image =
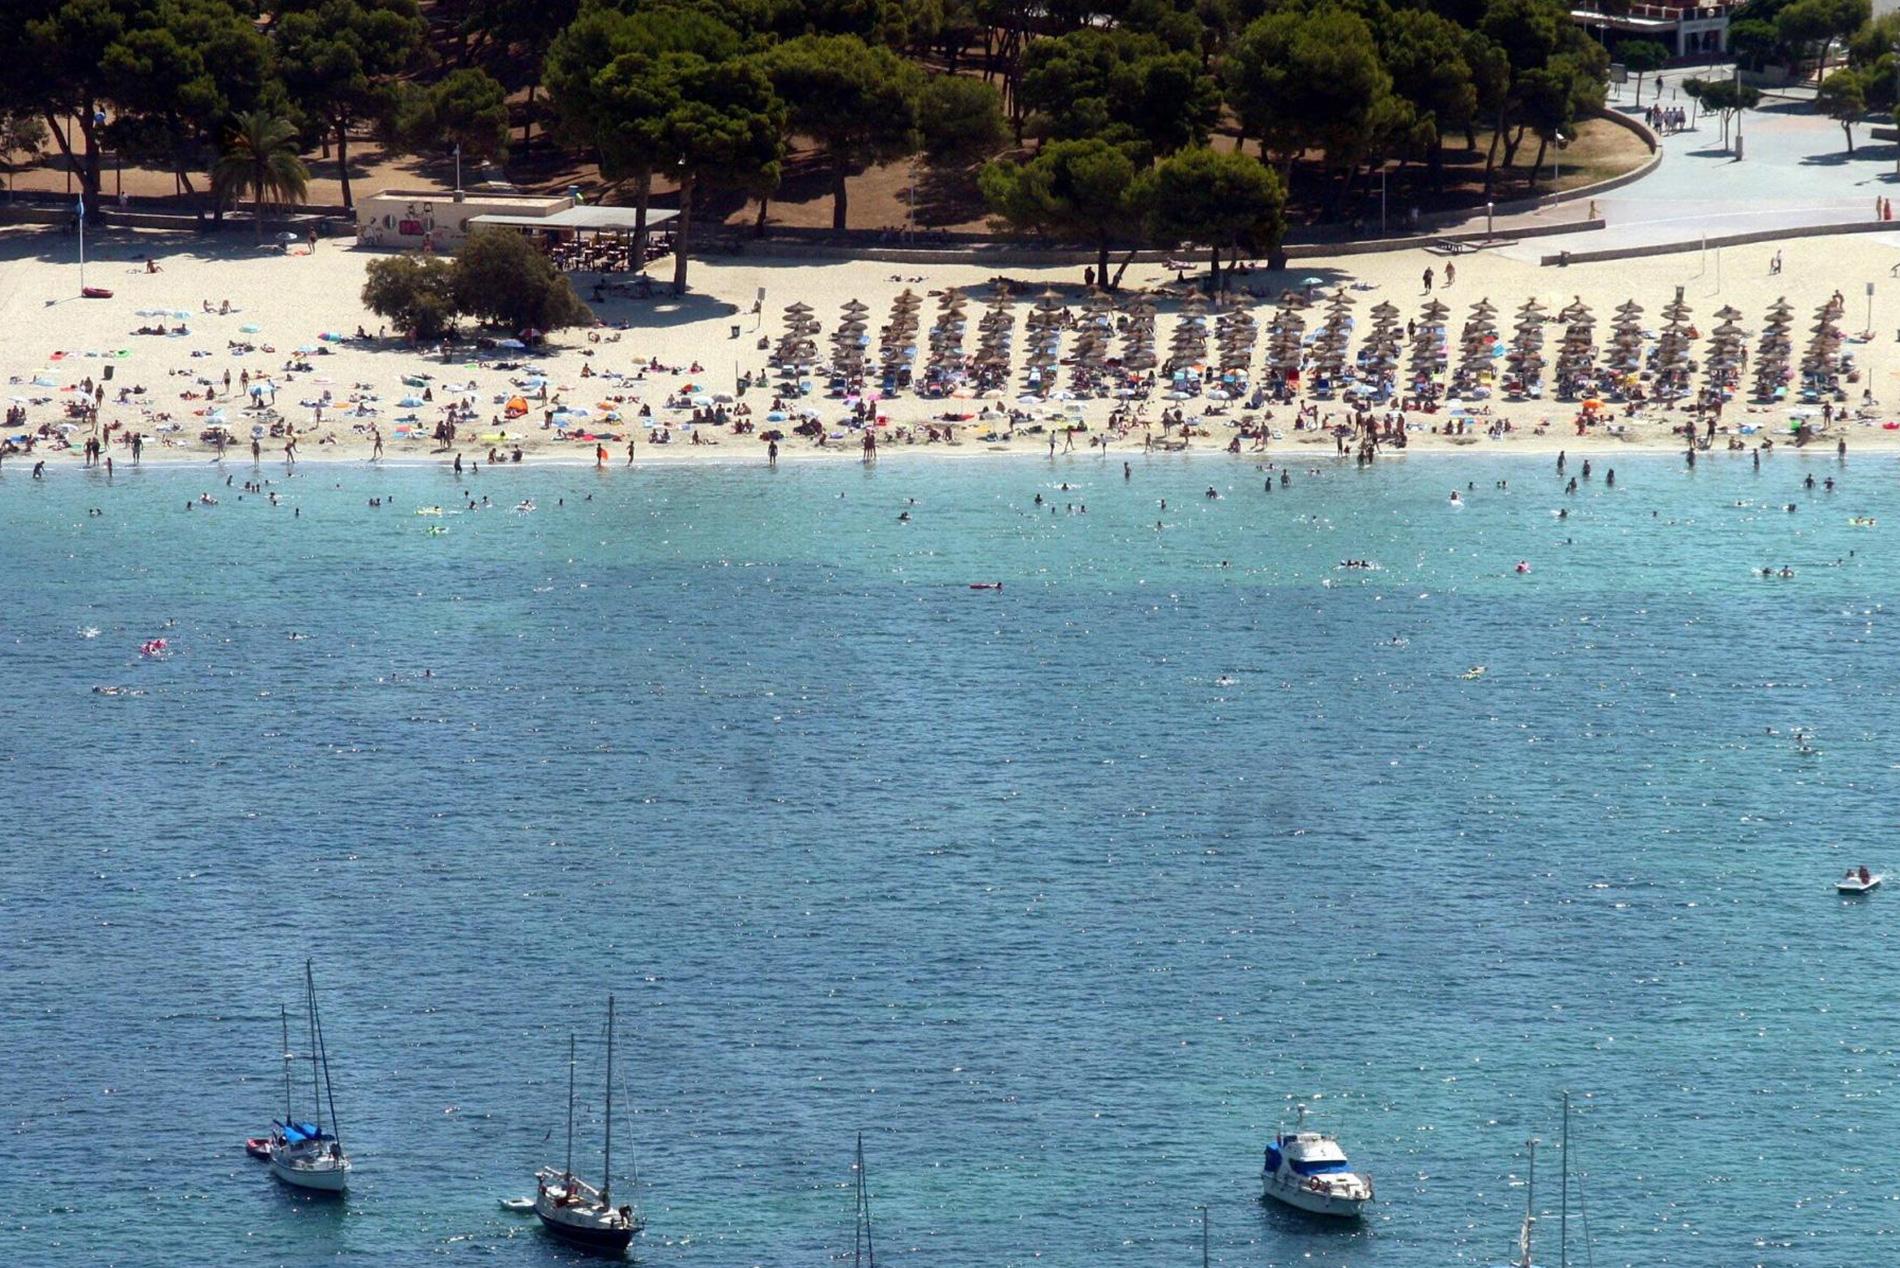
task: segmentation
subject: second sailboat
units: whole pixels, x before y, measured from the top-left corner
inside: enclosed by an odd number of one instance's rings
[[[534,1208],[545,1229],[564,1240],[599,1249],[624,1250],[644,1224],[629,1205],[614,1206],[611,1198],[612,1088],[614,1077],[613,1050],[615,1022],[613,996],[608,1004],[605,1123],[602,1181],[598,1189],[576,1176],[573,1167],[573,1136],[575,1063],[574,1040],[570,1035],[568,1114],[566,1162],[564,1168],[543,1167],[536,1173],[537,1191]]]

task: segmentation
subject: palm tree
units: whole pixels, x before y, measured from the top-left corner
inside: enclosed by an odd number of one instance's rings
[[[293,203],[306,195],[309,173],[298,153],[297,130],[290,120],[262,109],[242,115],[234,121],[224,149],[213,170],[213,182],[221,197],[240,198],[249,192],[254,202],[254,229],[260,242],[265,203]]]

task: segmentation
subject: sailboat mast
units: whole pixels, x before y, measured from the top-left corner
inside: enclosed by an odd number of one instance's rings
[[[1527,1177],[1527,1196],[1526,1213],[1522,1237],[1522,1268],[1532,1268],[1531,1248],[1535,1217],[1534,1197],[1535,1185],[1535,1153],[1538,1142],[1537,1138],[1530,1138],[1527,1143],[1529,1154]]]
[[[606,1121],[605,1130],[602,1180],[600,1191],[602,1206],[610,1206],[612,1113],[613,1049],[615,1022],[614,997],[610,993],[607,1041],[605,1114]]]
[[[570,1074],[567,1110],[567,1136],[566,1159],[563,1175],[570,1180],[573,1174],[572,1159],[574,1098],[575,1094],[575,1036],[570,1032]]]
[[[282,1029],[282,1059],[285,1099],[284,1122],[287,1127],[291,1121],[291,1070],[292,1056],[288,1041],[288,1027],[287,1006],[280,1002],[280,1017]]]
[[[307,1027],[313,1050],[311,1056],[312,1063],[313,1111],[318,1136],[322,1134],[322,1113],[320,1075],[316,1053],[316,1027],[314,994],[311,984],[311,972],[310,961],[306,960]]]
[[[331,1114],[332,1129],[331,1134],[334,1139],[340,1140],[340,1126],[334,1104],[333,1088],[327,1062],[327,1048],[324,1042],[319,1013],[315,1002],[314,983],[309,961],[307,961],[306,969],[311,1011],[315,1032],[317,1052],[315,1060],[321,1064],[324,1094]]]
[[[1566,1089],[1562,1094],[1563,1112],[1561,1134],[1562,1168],[1560,1219],[1560,1268],[1567,1268],[1567,1212],[1568,1190],[1568,1143],[1569,1095]]]
[[[862,1133],[858,1132],[854,1170],[856,1174],[856,1217],[854,1223],[854,1267],[875,1268],[875,1254],[872,1239],[872,1230],[866,1174],[862,1146]]]

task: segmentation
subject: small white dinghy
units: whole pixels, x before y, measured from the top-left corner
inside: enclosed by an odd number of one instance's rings
[[[1884,878],[1883,874],[1871,872],[1864,864],[1850,870],[1835,883],[1838,893],[1856,895],[1869,893],[1880,886]]]

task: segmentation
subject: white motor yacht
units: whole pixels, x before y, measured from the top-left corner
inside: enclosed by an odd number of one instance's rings
[[[1346,1218],[1357,1218],[1374,1196],[1371,1178],[1354,1172],[1344,1151],[1332,1136],[1304,1130],[1306,1105],[1298,1105],[1298,1121],[1294,1131],[1280,1133],[1266,1150],[1263,1171],[1263,1199],[1272,1199],[1311,1213]]]

